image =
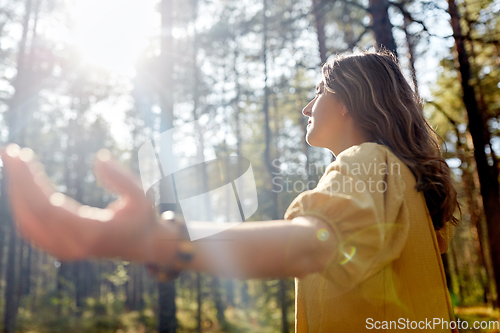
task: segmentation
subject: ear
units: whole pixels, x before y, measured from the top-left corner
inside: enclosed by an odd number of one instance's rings
[[[342,110],[341,108],[342,116],[344,116],[349,112],[344,104],[342,104]]]

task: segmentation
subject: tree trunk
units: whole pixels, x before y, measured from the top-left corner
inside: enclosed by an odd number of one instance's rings
[[[240,76],[238,69],[238,60],[239,54],[238,50],[239,46],[236,38],[232,39],[236,45],[235,46],[233,54],[233,64],[232,68],[234,75],[234,79],[236,95],[233,102],[235,128],[234,134],[236,138],[236,155],[241,157],[242,151],[242,142],[240,125],[241,117],[241,109],[239,105],[240,100],[241,96],[241,88],[239,80]],[[234,292],[235,288],[234,284],[234,280],[230,279],[226,281],[226,289],[227,301],[231,306],[235,307],[235,297]],[[238,175],[242,174],[242,166],[241,159],[238,159],[237,170]]]
[[[234,284],[234,280],[230,279],[229,279],[227,280],[226,280],[224,285],[225,289],[226,297],[227,304],[233,307],[235,306]]]
[[[312,0],[312,9],[314,16],[316,31],[320,55],[321,65],[327,62],[327,53],[326,42],[325,29],[324,7],[324,0]]]
[[[136,290],[137,298],[138,310],[143,310],[145,307],[145,303],[143,295],[144,291],[144,286],[145,270],[143,266],[142,265],[138,267],[137,266],[138,274],[137,285]]]
[[[17,314],[17,305],[15,291],[16,280],[15,273],[16,269],[15,264],[15,256],[16,244],[18,240],[12,221],[10,224],[11,225],[9,235],[8,255],[6,271],[6,275],[5,284],[6,284],[4,297],[5,301],[4,322],[3,333],[14,333]]]
[[[134,311],[139,311],[144,309],[144,300],[143,296],[144,288],[144,280],[143,278],[144,274],[142,265],[132,264],[131,265],[133,269],[132,288],[131,294],[132,292],[132,302],[131,309]]]
[[[129,263],[128,269],[129,279],[126,284],[126,292],[127,296],[126,303],[126,307],[131,311],[135,311],[139,310],[138,300],[140,295],[143,293],[138,291],[138,284],[139,286],[138,280],[140,276],[138,269],[139,267],[133,263]]]
[[[481,284],[483,285],[484,291],[485,303],[494,303],[491,293],[490,282],[490,277],[494,276],[491,270],[491,262],[488,261],[485,252],[488,251],[484,240],[486,235],[483,225],[483,211],[479,206],[477,188],[476,188],[473,175],[475,163],[469,155],[467,147],[461,141],[462,136],[455,125],[455,132],[457,136],[457,148],[458,156],[462,162],[462,166],[467,165],[466,167],[461,167],[463,174],[462,178],[464,183],[464,189],[466,196],[466,200],[470,216],[471,232],[478,259],[476,264],[480,267],[484,267],[484,271],[481,269]]]
[[[494,280],[491,265],[491,260],[487,257],[488,245],[487,236],[483,226],[483,211],[481,203],[477,198],[479,194],[478,189],[476,168],[474,159],[470,157],[470,151],[468,142],[470,141],[467,133],[463,134],[458,130],[458,123],[443,110],[441,106],[433,102],[429,102],[439,111],[444,115],[453,127],[457,139],[456,146],[457,156],[461,162],[460,168],[462,171],[462,179],[468,210],[470,216],[471,232],[477,258],[476,266],[485,268],[480,272],[481,284],[483,285],[485,302],[491,304],[495,303],[491,290],[490,283]],[[450,274],[447,271],[447,265],[444,265],[447,276]]]
[[[282,316],[282,333],[288,333],[290,329],[287,316],[288,310],[287,291],[286,280],[284,279],[280,279],[279,282],[279,300],[281,308]]]
[[[449,292],[451,293],[453,291],[452,286],[452,282],[451,277],[449,264],[448,260],[447,253],[443,253],[441,256],[442,261],[444,269],[447,287]]]
[[[25,273],[24,269],[26,262],[24,253],[25,251],[25,244],[24,240],[20,238],[18,241],[16,252],[17,252],[17,261],[18,261],[16,269],[17,270],[16,275],[17,275],[16,282],[17,283],[16,288],[16,303],[19,304],[22,297],[22,294],[24,286],[24,280],[25,276],[24,273]]]
[[[75,288],[75,298],[77,315],[81,316],[84,303],[85,293],[85,280],[83,276],[85,274],[84,263],[83,261],[78,261],[73,263],[73,280]]]
[[[271,157],[272,134],[270,126],[269,94],[268,77],[267,41],[268,35],[268,20],[266,12],[267,12],[267,0],[263,0],[263,52],[264,74],[264,101],[263,110],[265,118],[264,120],[265,136],[265,147],[264,158],[269,177],[270,182],[274,187],[273,176],[276,170]],[[278,205],[278,196],[277,198],[278,190],[272,188],[270,192],[272,205],[271,206],[271,220],[277,220],[279,216]],[[287,304],[285,301],[282,305],[282,332],[285,333],[289,332],[289,327],[287,319]],[[283,284],[281,280],[278,288],[282,289]]]
[[[175,281],[170,281],[166,282],[158,282],[159,296],[158,294],[159,299],[158,332],[161,333],[171,333],[176,332],[177,326],[177,320],[175,316],[176,310],[175,300],[176,294],[175,285]]]
[[[160,132],[173,128],[173,96],[172,92],[173,86],[173,49],[173,38],[172,34],[173,14],[173,0],[161,0],[161,8],[161,53],[159,57],[159,61],[161,80],[161,89],[159,93],[161,112]]]
[[[474,44],[471,37],[471,32],[473,28],[472,22],[469,18],[467,9],[466,2],[463,2],[464,11],[464,18],[467,23],[468,27],[467,36],[466,36],[469,41],[470,51],[469,57],[471,64],[471,75],[474,79],[477,95],[476,93],[478,105],[480,112],[483,116],[488,117],[488,107],[484,98],[485,95],[483,89],[480,78],[478,77],[479,69],[475,62],[476,62],[477,55],[475,51]],[[485,141],[488,146],[490,150],[489,156],[493,161],[493,170],[497,179],[499,178],[499,161],[492,146],[491,141],[491,137],[488,131],[485,135]],[[487,117],[484,122],[487,123],[488,119]]]
[[[226,329],[227,324],[224,312],[225,307],[222,300],[221,294],[221,290],[220,279],[216,276],[212,277],[212,294],[214,302],[215,307],[217,312],[217,318],[219,326],[219,329],[224,330]]]
[[[241,282],[240,292],[241,296],[241,307],[245,309],[248,308],[248,307],[250,303],[250,296],[248,292],[248,282],[244,280],[242,281]]]
[[[403,26],[407,43],[408,49],[409,68],[410,67],[412,81],[414,86],[414,90],[417,95],[419,95],[417,77],[416,79],[415,58],[415,36],[409,32],[408,27],[410,23],[411,23],[410,18],[405,15],[404,16],[404,21]]]
[[[197,301],[197,313],[196,317],[197,323],[197,332],[200,333],[202,332],[202,274],[198,272],[196,274],[196,281]]]
[[[391,51],[397,56],[397,49],[395,41],[392,32],[392,25],[390,21],[388,12],[389,4],[389,0],[369,0],[369,6],[368,11],[372,17],[372,21],[371,26],[374,33],[375,38],[376,42],[376,49],[381,49],[379,48],[384,47]]]
[[[456,277],[455,281],[456,289],[455,287],[452,280],[451,286],[452,284],[453,288],[458,290],[458,293],[454,296],[457,298],[461,296],[459,295],[463,295],[463,286],[460,280],[460,269],[459,264],[457,258],[457,253],[455,243],[452,239],[447,252],[448,263],[450,274],[452,277],[454,275]]]
[[[162,0],[160,5],[161,19],[161,52],[159,57],[159,61],[161,80],[161,88],[159,95],[161,111],[160,132],[173,128],[173,96],[172,91],[173,87],[172,83],[173,63],[173,38],[172,34],[173,12],[173,0]],[[159,302],[158,329],[158,333],[167,333],[176,332],[177,326],[175,297],[176,298],[175,281],[169,281],[167,282],[158,282],[158,288],[159,292],[158,297]],[[161,213],[168,210],[176,211],[177,204],[160,204],[159,208]],[[173,147],[163,147],[169,151]]]
[[[31,277],[32,269],[31,271],[32,265],[32,254],[33,250],[30,244],[25,243],[26,257],[26,262],[24,266],[22,277],[23,278],[21,295],[24,296],[29,296],[31,289]]]
[[[68,284],[72,279],[72,270],[73,272],[72,264],[74,263],[68,262],[60,262],[60,266],[58,268],[56,278],[56,282],[57,298],[62,299],[65,295],[65,291],[68,291]],[[62,310],[60,301],[58,308],[59,314],[61,314]]]
[[[15,89],[14,94],[8,104],[9,108],[5,116],[9,131],[9,141],[23,144],[25,130],[24,121],[28,115],[27,112],[24,99],[28,93],[27,69],[25,65],[27,37],[29,26],[31,11],[31,0],[25,0],[25,12],[23,21],[22,34],[21,40],[19,44],[19,52],[17,58],[17,75],[14,80],[13,85]],[[0,208],[5,209],[3,214],[4,220],[2,221],[10,238],[8,248],[8,253],[6,269],[5,288],[5,305],[3,333],[14,333],[15,329],[18,305],[16,298],[16,290],[18,283],[15,276],[16,268],[16,253],[17,235],[13,219],[10,213],[7,193],[7,184],[8,180],[4,172],[1,187]]]
[[[496,176],[496,170],[488,164],[485,148],[489,143],[489,133],[488,129],[485,125],[483,117],[479,109],[473,86],[469,82],[471,78],[471,69],[467,53],[464,46],[464,42],[460,24],[460,18],[456,4],[454,0],[448,0],[449,8],[448,10],[451,17],[451,23],[454,35],[462,87],[463,95],[463,101],[467,111],[469,122],[469,130],[473,141],[474,151],[480,185],[480,188],[488,230],[489,240],[496,285],[500,287],[500,203],[499,182]]]

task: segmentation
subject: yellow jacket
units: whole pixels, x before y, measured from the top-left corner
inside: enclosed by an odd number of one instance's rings
[[[436,234],[423,195],[415,189],[415,179],[412,173],[387,147],[374,143],[364,143],[343,151],[327,169],[315,189],[302,193],[292,202],[285,215],[286,220],[299,216],[316,216],[327,222],[331,229],[328,241],[334,241],[338,246],[324,271],[295,280],[296,294],[296,333],[318,332],[414,331],[451,332],[451,306],[440,254],[446,251],[453,227],[448,223]]]

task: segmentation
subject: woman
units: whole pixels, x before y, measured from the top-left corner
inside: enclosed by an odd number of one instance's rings
[[[450,331],[451,310],[440,254],[446,250],[457,205],[457,198],[448,167],[441,156],[434,132],[424,118],[420,102],[406,81],[393,55],[380,52],[341,56],[323,66],[323,78],[317,89],[317,95],[302,111],[309,119],[306,138],[309,145],[328,148],[338,158],[328,167],[316,189],[300,194],[292,203],[282,221],[246,222],[197,242],[186,242],[181,229],[163,218],[160,223],[149,202],[132,176],[114,162],[107,151],[98,152],[96,174],[105,186],[122,196],[105,211],[82,206],[50,188],[41,167],[34,163],[31,150],[12,145],[5,150],[3,158],[8,170],[12,205],[21,234],[35,244],[61,259],[69,260],[87,257],[116,257],[153,264],[154,269],[173,275],[185,268],[228,277],[247,278],[296,277],[296,332],[357,332],[372,329],[412,329]]]

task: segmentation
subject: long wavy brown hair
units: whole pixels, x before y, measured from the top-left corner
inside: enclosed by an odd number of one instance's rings
[[[335,94],[344,104],[352,117],[370,141],[387,146],[413,173],[416,179],[416,189],[423,192],[435,229],[439,230],[447,221],[457,224],[459,220],[453,215],[458,205],[457,194],[449,167],[442,156],[437,135],[424,116],[421,100],[407,82],[395,56],[387,50],[375,52],[365,52],[358,54],[343,54],[322,66],[323,79],[326,90]]]

